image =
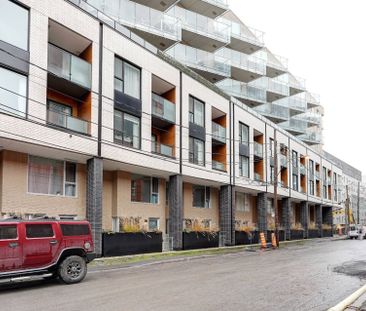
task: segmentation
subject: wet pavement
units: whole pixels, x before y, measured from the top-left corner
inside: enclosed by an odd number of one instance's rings
[[[83,283],[70,286],[62,285],[56,281],[25,284],[0,289],[0,310],[24,311],[63,310],[98,310],[137,311],[141,310],[186,311],[202,311],[221,310],[225,311],[260,310],[325,310],[342,300],[366,283],[366,241],[351,240],[335,241],[310,241],[302,244],[284,247],[279,250],[263,252],[242,252],[233,254],[219,255],[203,258],[192,258],[180,261],[142,265],[111,270],[91,271]]]

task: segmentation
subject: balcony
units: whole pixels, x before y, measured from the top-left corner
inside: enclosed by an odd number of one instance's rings
[[[315,175],[316,179],[320,180],[320,172],[319,171],[315,171]]]
[[[227,25],[231,31],[231,39],[228,43],[227,47],[233,50],[239,51],[249,55],[263,48],[264,44],[264,32],[248,27],[243,24],[238,23],[224,18],[219,18],[218,20]]]
[[[286,97],[279,100],[273,102],[273,103],[287,107],[290,109],[290,115],[291,117],[305,112],[307,108],[307,104],[305,99],[303,96],[293,95],[295,96]]]
[[[60,127],[76,132],[83,134],[89,134],[89,124],[87,121],[59,112],[47,109],[47,123],[55,126]]]
[[[196,12],[202,15],[204,15],[210,18],[214,19],[226,12],[229,8],[228,5],[227,0],[198,0],[194,1],[190,0],[180,0],[179,3],[182,6],[186,9],[192,11]]]
[[[266,103],[266,90],[261,88],[249,85],[243,82],[237,81],[230,79],[225,79],[225,80],[218,82],[216,85],[225,92],[232,96],[233,96],[244,102],[251,107],[260,105]]]
[[[115,21],[126,26],[127,27],[134,30],[135,33],[158,48],[163,50],[171,46],[181,40],[181,22],[176,18],[160,11],[151,8],[128,0],[85,0],[91,5]]]
[[[74,55],[51,44],[48,44],[48,66],[49,78],[48,82],[53,88],[79,98],[89,92],[91,88],[91,64],[80,58]]]
[[[280,123],[279,125],[283,128],[290,132],[291,134],[296,135],[304,134],[305,133],[308,126],[308,124],[306,121],[298,119],[290,118],[288,121]]]
[[[228,44],[230,40],[229,31],[229,26],[216,20],[207,17],[185,9],[181,7],[175,6],[167,12],[169,14],[182,21],[182,41],[193,47],[210,52],[212,52]]]
[[[171,124],[175,124],[176,120],[176,105],[164,98],[156,94],[152,93],[152,112],[153,116],[155,116]]]
[[[164,144],[156,142],[155,142],[153,143],[152,144],[152,152],[158,154],[168,157],[173,157],[174,155],[173,149],[174,150],[173,146],[171,146]]]
[[[273,79],[266,77],[262,77],[260,78],[255,80],[250,83],[250,85],[264,89],[267,91],[267,99],[266,97],[267,102],[273,102],[282,98],[285,97],[289,96],[289,86],[285,83],[284,82],[277,79]]]
[[[303,134],[297,137],[300,139],[310,145],[318,145],[323,143],[322,136],[320,132],[308,132],[304,134]]]
[[[254,156],[258,158],[263,158],[263,145],[256,142],[254,142]]]
[[[217,142],[221,143],[226,144],[226,128],[225,128],[218,124],[214,122],[212,122],[212,139],[216,141]]]
[[[305,165],[300,163],[300,174],[306,176],[306,166]]]
[[[244,54],[237,51],[226,48],[223,48],[214,54],[224,58],[230,60],[231,66],[231,77],[235,80],[247,83],[262,76],[266,74],[266,68],[265,63],[262,59]]]
[[[255,181],[262,181],[262,178],[260,174],[256,173],[254,173],[254,177]]]
[[[175,1],[177,0],[168,0],[160,1],[142,0],[132,0],[135,2],[141,4],[141,5],[150,7],[153,9],[164,12],[177,2]]]
[[[271,103],[269,103],[253,108],[256,111],[269,119],[275,123],[278,123],[283,122],[289,118],[289,109],[285,107]]]
[[[321,114],[314,111],[307,111],[306,113],[300,114],[295,117],[296,118],[303,120],[309,123],[309,126],[321,125],[321,121],[322,117]]]
[[[215,160],[212,160],[212,169],[220,171],[226,171],[225,164]]]
[[[286,168],[288,167],[288,160],[286,155],[281,154],[279,155],[280,163],[281,167]]]
[[[258,57],[262,59],[266,62],[266,73],[267,77],[272,78],[278,77],[279,76],[287,72],[288,68],[288,59],[274,54],[267,49],[263,49],[254,54]]]
[[[320,106],[320,96],[318,94],[314,94],[312,93],[306,92],[306,99],[308,107],[309,108],[315,108]]]
[[[229,60],[209,52],[205,51],[181,44],[177,44],[166,52],[167,54],[176,59],[201,75],[213,83],[220,81],[230,76],[230,67]]]

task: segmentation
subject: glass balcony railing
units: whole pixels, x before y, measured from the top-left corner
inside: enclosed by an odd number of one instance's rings
[[[47,122],[50,124],[68,129],[77,132],[84,134],[88,134],[89,132],[89,124],[87,121],[59,112],[51,110],[47,110]]]
[[[230,79],[226,79],[215,84],[224,91],[232,96],[245,99],[262,103],[266,103],[266,90],[261,88],[249,85],[243,82],[238,81]]]
[[[90,90],[91,86],[91,64],[82,59],[51,44],[48,44],[48,71],[56,75],[79,85]]]
[[[315,132],[310,132],[303,134],[297,137],[300,139],[306,142],[313,144],[322,144],[323,141],[321,133]]]
[[[181,24],[178,19],[165,13],[128,0],[85,0],[91,5],[111,18],[119,23],[129,27],[134,28],[153,33],[159,36],[168,38],[175,41],[181,41]]]
[[[272,79],[267,77],[262,77],[250,82],[250,85],[264,89],[265,89],[269,92],[270,92],[285,96],[289,96],[289,88],[288,84],[276,79]]]
[[[212,138],[223,143],[226,143],[226,128],[225,128],[218,124],[214,122],[212,122]]]
[[[224,18],[220,18],[217,20],[229,26],[231,36],[237,39],[242,41],[247,42],[260,47],[264,46],[264,32],[246,26]]]
[[[267,66],[278,70],[281,72],[286,71],[288,68],[288,59],[284,57],[276,55],[272,53],[268,50],[267,49],[263,49],[253,54],[259,58],[263,59],[266,63]]]
[[[265,75],[266,71],[266,65],[264,61],[262,59],[232,50],[227,48],[222,48],[224,49],[221,49],[217,52],[214,54],[229,60],[232,66],[248,71],[256,73],[263,75]]]
[[[319,105],[320,103],[320,96],[317,94],[306,92],[306,99],[307,103],[309,103],[313,105]]]
[[[315,171],[315,176],[319,181],[320,177],[320,172],[319,171]]]
[[[188,46],[182,44],[178,44],[166,51],[166,53],[189,67],[205,71],[209,71],[225,77],[230,77],[230,67],[229,60],[219,56],[212,53],[201,50]]]
[[[228,1],[226,0],[202,0],[205,2],[210,3],[214,5],[218,5],[222,7],[228,7]]]
[[[207,37],[228,43],[230,39],[230,35],[229,34],[230,30],[228,25],[219,21],[215,20],[191,11],[185,9],[177,6],[175,6],[167,12],[176,18],[178,18],[182,23],[183,28],[201,35]]]
[[[305,165],[300,163],[300,174],[305,175],[306,175],[306,169]]]
[[[212,161],[212,169],[222,171],[226,171],[225,164],[221,162],[213,160]]]
[[[279,105],[281,105],[300,112],[305,112],[307,108],[307,104],[306,100],[303,96],[293,95],[295,96],[286,97],[276,101],[273,102]]]
[[[252,108],[259,113],[268,117],[271,117],[279,119],[283,119],[285,120],[289,118],[289,108],[285,107],[271,103],[269,103],[256,107]]]
[[[320,125],[321,123],[321,119],[322,117],[320,113],[309,111],[308,111],[304,113],[296,116],[295,118],[298,119],[306,121],[313,124]]]
[[[164,98],[156,94],[152,93],[152,114],[162,119],[164,119],[171,122],[171,123],[175,123],[176,119],[176,105]]]
[[[174,153],[173,152],[173,146],[171,146],[164,144],[156,142],[155,141],[152,145],[152,152],[155,153],[169,157],[173,157]]]
[[[292,118],[287,121],[280,123],[279,125],[283,128],[287,130],[299,133],[305,133],[308,126],[308,124],[306,121]]]
[[[256,173],[254,173],[254,177],[255,181],[262,181],[262,178],[260,174]]]
[[[279,155],[280,163],[281,167],[282,167],[286,168],[288,165],[288,160],[286,155],[281,154]]]
[[[255,142],[254,143],[254,155],[258,157],[263,158],[263,145],[259,143]]]

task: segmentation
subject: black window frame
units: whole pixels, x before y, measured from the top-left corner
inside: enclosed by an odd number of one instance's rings
[[[206,158],[205,160],[206,152],[206,145],[205,141],[199,139],[191,136],[189,138],[189,163],[190,163],[204,167],[206,164]],[[199,161],[195,161],[195,156],[196,152],[195,147],[195,141],[198,141],[202,143],[203,145],[203,163],[201,164],[200,165]],[[193,143],[191,143],[191,140],[193,140]],[[193,148],[193,149],[191,148],[192,146]]]
[[[205,128],[206,120],[206,115],[205,117],[206,109],[206,103],[192,95],[189,95],[189,122],[201,127]],[[195,114],[196,109],[195,108],[195,103],[198,102],[203,105],[203,125],[197,123],[195,118],[196,112]],[[191,111],[191,100],[192,102],[193,111]],[[192,121],[191,119],[192,117]]]
[[[124,111],[120,109],[114,108],[113,115],[113,139],[114,143],[120,145],[138,150],[141,150],[141,142],[142,138],[141,121],[142,118],[133,114]],[[123,116],[128,115],[133,117],[139,119],[139,138],[138,147],[135,147],[129,143],[124,142],[124,133],[123,131],[125,118]],[[116,111],[122,114],[122,129],[121,131],[116,129],[115,120],[115,115]],[[116,139],[116,131],[121,132],[122,140]]]
[[[249,146],[250,134],[250,127],[244,123],[240,122],[239,123],[239,143],[244,146]],[[248,136],[247,134],[247,138],[248,137],[247,141],[244,142],[243,140],[242,133],[242,129],[245,128],[247,129]]]
[[[192,207],[196,208],[205,209],[210,209],[211,207],[211,188],[207,186],[195,185],[193,185],[192,188]],[[195,191],[199,191],[197,190],[205,192],[204,193],[204,206],[199,206],[196,204],[195,203]]]
[[[239,155],[239,174],[241,177],[250,178],[250,157],[241,155]],[[243,170],[242,161],[243,158],[246,158],[248,162],[247,163],[248,172],[248,176],[246,176],[243,174]]]
[[[115,54],[114,61],[114,90],[122,93],[127,96],[134,98],[137,100],[142,101],[142,68],[131,62]],[[125,93],[125,85],[124,78],[125,70],[124,65],[125,63],[138,69],[140,73],[139,78],[139,98],[130,95]],[[116,74],[116,69],[115,71],[116,65],[116,61],[117,59],[122,62],[122,78],[119,78]],[[116,89],[115,79],[122,81],[123,89],[122,91],[118,89]]]
[[[292,189],[296,191],[300,190],[299,189],[299,178],[298,174],[293,174],[292,177]]]

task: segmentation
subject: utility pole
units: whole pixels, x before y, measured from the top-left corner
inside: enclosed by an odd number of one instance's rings
[[[277,131],[278,130],[274,129],[274,200],[275,220],[275,231],[277,243],[277,244],[279,248],[280,243],[279,242],[279,221],[278,200],[278,164],[277,143]]]
[[[345,214],[346,230],[346,234],[348,234],[349,230],[350,219],[349,216],[349,205],[350,201],[349,200],[348,185],[346,185],[346,197],[345,206],[345,210],[346,216]]]
[[[360,181],[358,181],[358,188],[357,203],[357,224],[360,224]]]

